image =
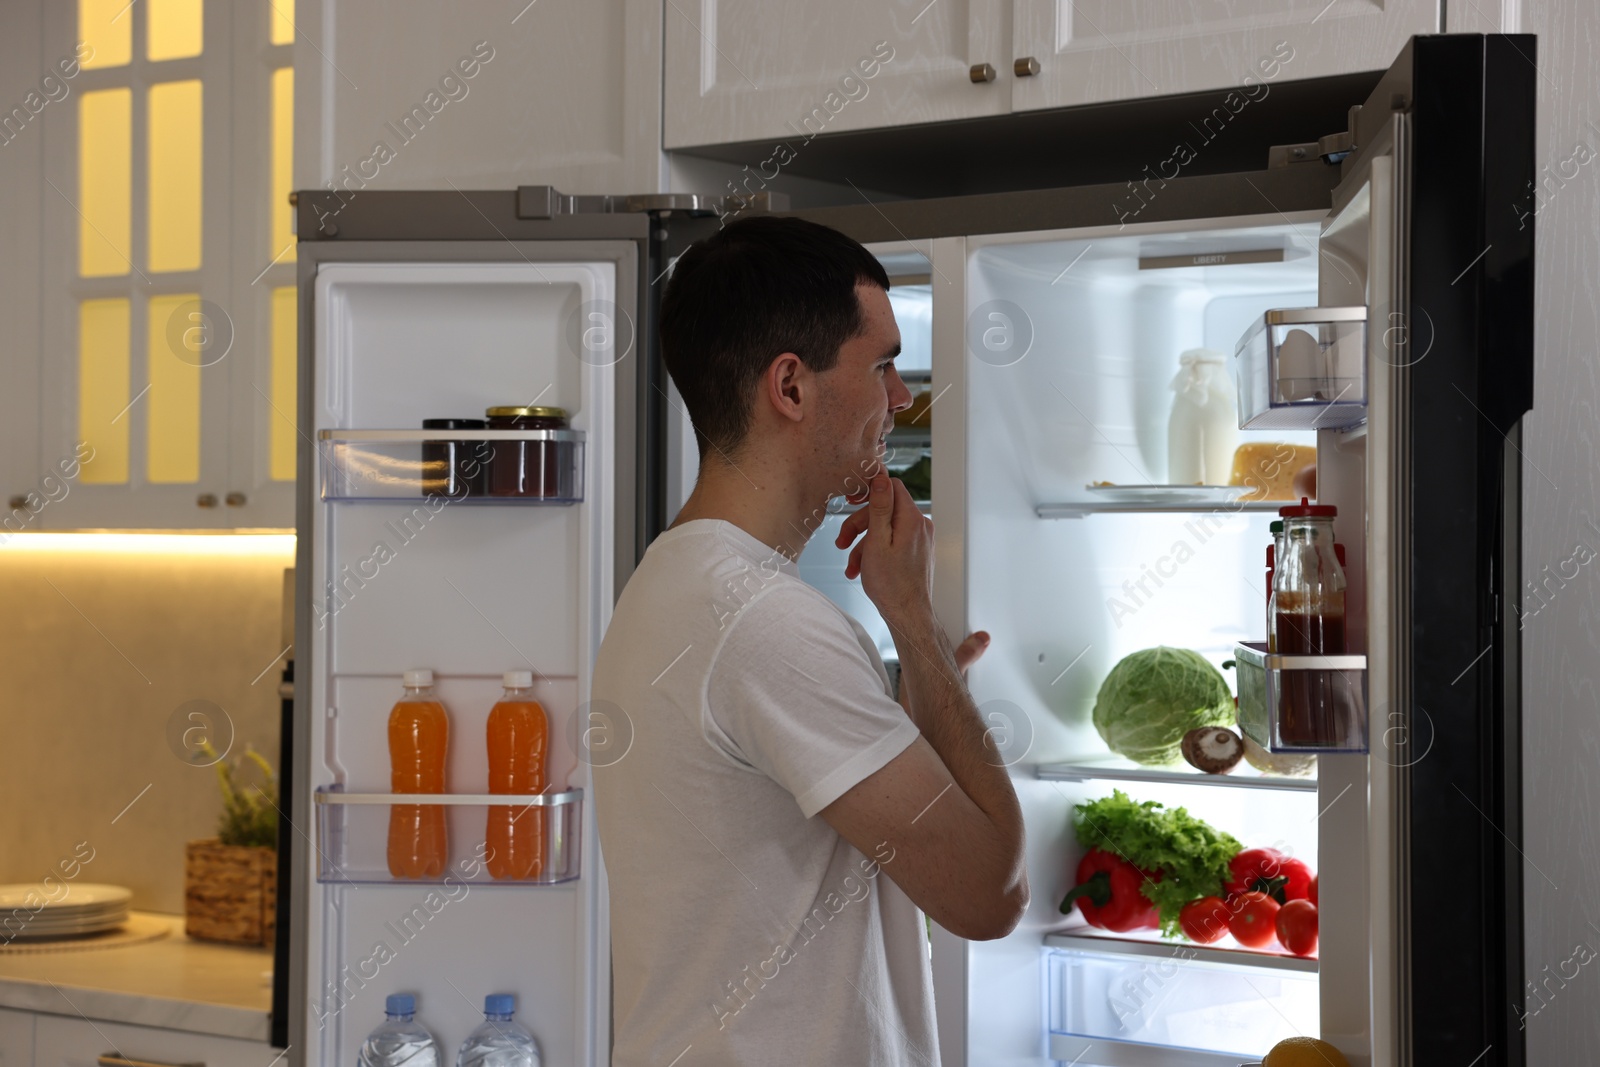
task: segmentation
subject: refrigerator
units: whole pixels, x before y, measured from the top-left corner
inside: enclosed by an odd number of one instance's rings
[[[891,468],[931,470],[923,501],[936,527],[935,609],[953,640],[982,627],[994,640],[967,680],[1026,817],[1032,905],[1012,935],[974,943],[931,929],[940,1061],[947,1065],[1238,1065],[1297,1032],[1330,1040],[1354,1065],[1521,1064],[1525,997],[1521,930],[1519,612],[1540,589],[1519,569],[1520,421],[1531,406],[1535,45],[1529,36],[1416,37],[1341,131],[1275,150],[1261,171],[1195,176],[1147,170],[1134,182],[794,210],[858,238],[884,263],[903,343],[900,371],[926,401],[921,419],[891,434]],[[290,1014],[292,1053],[313,1064],[351,1063],[391,992],[410,992],[450,1061],[491,993],[512,992],[549,1065],[609,1063],[610,988],[605,871],[588,803],[591,769],[627,759],[627,715],[589,703],[589,671],[616,595],[692,486],[696,453],[684,412],[655,350],[655,311],[676,255],[731,217],[785,207],[768,195],[576,196],[533,185],[505,192],[309,190],[298,193],[300,386]],[[1222,350],[1239,391],[1241,439],[1315,447],[1318,502],[1335,506],[1347,577],[1348,656],[1336,668],[1359,714],[1347,743],[1317,755],[1312,776],[1144,767],[1113,755],[1090,721],[1100,682],[1124,655],[1160,644],[1194,649],[1218,666],[1265,636],[1264,553],[1278,502],[1240,502],[1236,491],[1167,485],[1166,431],[1180,352]],[[1250,845],[1272,845],[1306,860],[1319,874],[1321,946],[1316,958],[1097,931],[1057,909],[1083,852],[1072,831],[1073,806],[1117,791],[1188,810]],[[451,717],[446,812],[451,842],[444,873],[430,881],[391,877],[385,851],[392,807],[385,725],[406,669],[431,668]],[[544,860],[534,877],[497,881],[486,869],[486,716],[506,670],[530,670],[550,721],[548,788],[537,797],[500,798],[540,825]],[[861,620],[893,668],[894,642],[832,546],[833,514],[801,555],[799,572]],[[444,462],[535,454],[536,492],[514,497],[430,480]],[[1340,391],[1308,397],[1279,390],[1280,342],[1296,327],[1319,337]],[[478,418],[492,405],[559,406],[568,427],[423,430],[423,419]],[[1247,685],[1304,667],[1279,662]]]

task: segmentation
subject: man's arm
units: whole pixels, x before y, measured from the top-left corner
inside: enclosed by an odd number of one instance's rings
[[[874,487],[867,513],[867,537],[852,555],[851,568],[881,572],[898,564],[911,582],[873,581],[868,589],[889,626],[900,655],[902,702],[924,735],[896,758],[845,793],[820,813],[842,836],[866,854],[874,854],[885,841],[894,851],[882,868],[928,915],[953,934],[975,940],[1001,937],[1013,930],[1029,903],[1022,816],[1008,774],[986,742],[984,726],[962,680],[956,654],[933,614],[924,569],[918,597],[916,569],[931,560],[931,527],[896,479],[884,490]],[[848,521],[840,540],[854,537]]]

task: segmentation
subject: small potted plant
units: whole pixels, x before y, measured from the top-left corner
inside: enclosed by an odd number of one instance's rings
[[[241,789],[234,780],[243,760],[215,760],[224,805],[217,838],[188,841],[186,848],[185,879],[185,933],[192,938],[265,945],[273,942],[276,915],[278,800],[276,775],[267,760],[248,746],[242,758],[255,764],[265,780]],[[205,745],[208,757],[216,754]]]

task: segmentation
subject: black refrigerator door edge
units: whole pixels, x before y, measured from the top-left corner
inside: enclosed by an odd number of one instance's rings
[[[1534,173],[1535,97],[1533,37],[1454,35],[1413,39],[1409,257],[1411,322],[1431,324],[1432,338],[1413,337],[1414,350],[1427,343],[1426,353],[1406,370],[1409,455],[1406,518],[1410,566],[1409,699],[1434,725],[1434,746],[1409,769],[1408,916],[1411,1065],[1449,1067],[1480,1061],[1519,1067],[1526,1062],[1522,1028],[1523,964],[1520,763],[1519,632],[1505,593],[1520,588],[1518,478],[1506,476],[1521,459],[1510,437],[1531,402],[1533,229],[1519,213]]]
[[[669,376],[662,360],[659,335],[659,314],[661,299],[677,258],[693,243],[714,234],[723,224],[719,217],[666,211],[653,218],[643,281],[640,292],[641,324],[639,405],[642,430],[640,441],[639,535],[635,563],[674,516],[668,514],[668,487],[677,473],[668,467],[669,439],[675,419],[669,404]],[[676,418],[687,418],[685,412],[677,411]]]

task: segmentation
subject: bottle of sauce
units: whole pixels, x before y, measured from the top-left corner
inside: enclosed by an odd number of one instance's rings
[[[533,696],[531,671],[507,671],[503,677],[504,693],[488,714],[486,733],[490,794],[536,794],[545,791],[549,723],[545,710]],[[542,873],[547,808],[523,805],[489,807],[486,832],[486,865],[494,879],[535,879]]]
[[[1346,651],[1345,608],[1346,580],[1335,549],[1333,527],[1336,509],[1333,505],[1310,505],[1304,497],[1300,504],[1279,509],[1284,522],[1282,551],[1277,553],[1273,589],[1272,652],[1289,656],[1343,655]],[[1334,747],[1342,741],[1343,730],[1333,685],[1334,673],[1314,670],[1282,670],[1277,737],[1282,744],[1309,747]]]
[[[403,696],[394,706],[388,722],[388,739],[391,762],[391,792],[406,794],[446,792],[446,765],[449,725],[447,712],[434,692],[432,670],[415,669],[403,672]],[[392,804],[386,860],[394,878],[429,879],[442,877],[448,860],[446,808],[438,805]]]
[[[1266,622],[1266,638],[1269,652],[1275,651],[1273,639],[1273,623],[1274,601],[1273,590],[1277,558],[1283,552],[1283,521],[1279,519],[1271,522],[1268,527],[1274,542],[1267,547],[1266,566],[1267,613]]]

